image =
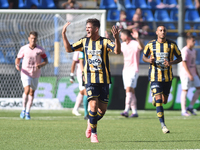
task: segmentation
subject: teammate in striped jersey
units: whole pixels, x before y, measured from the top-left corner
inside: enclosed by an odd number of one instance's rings
[[[109,52],[113,52],[116,54],[121,54],[121,46],[119,36],[119,31],[116,26],[112,27],[111,31],[115,40],[113,43],[110,39],[99,36],[100,21],[95,18],[87,19],[86,26],[86,30],[87,34],[86,37],[82,38],[78,41],[71,45],[68,40],[66,34],[66,30],[70,23],[71,22],[67,22],[64,26],[62,31],[62,35],[65,48],[67,52],[79,51],[83,51],[85,56],[84,75],[86,87],[87,94],[90,107],[88,125],[86,131],[86,137],[89,138],[91,137],[91,142],[95,143],[99,142],[97,138],[97,122],[102,118],[106,111],[109,98],[109,84],[111,83],[111,79],[109,61]]]
[[[145,62],[150,63],[149,72],[149,80],[151,84],[151,90],[153,98],[153,105],[156,106],[157,114],[158,117],[161,124],[161,126],[163,133],[168,133],[170,132],[167,128],[164,122],[164,112],[162,104],[166,104],[168,99],[168,94],[169,96],[172,80],[173,79],[172,66],[174,64],[176,64],[182,61],[181,53],[176,44],[176,43],[170,40],[166,39],[166,32],[167,34],[166,28],[162,25],[157,27],[156,33],[157,35],[157,39],[155,40],[150,41],[145,47],[144,51],[143,60]],[[174,56],[176,56],[177,60],[174,60]]]

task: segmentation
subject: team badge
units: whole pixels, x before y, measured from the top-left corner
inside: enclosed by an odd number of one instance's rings
[[[87,92],[89,96],[92,95],[92,91],[91,90]]]
[[[98,45],[98,49],[102,49],[102,45]]]

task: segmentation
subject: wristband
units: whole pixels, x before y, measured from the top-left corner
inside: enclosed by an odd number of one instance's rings
[[[15,64],[15,66],[19,66],[19,64]]]
[[[74,73],[70,73],[70,76],[74,76]]]

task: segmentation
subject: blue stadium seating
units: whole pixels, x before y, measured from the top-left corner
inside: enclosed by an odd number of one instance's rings
[[[7,52],[6,51],[5,60],[6,58],[6,63],[10,64],[14,64],[15,63],[16,53],[16,52],[12,50],[15,48],[9,48]]]
[[[109,9],[107,15],[107,21],[119,21],[120,19],[120,11],[116,9]]]
[[[160,21],[166,22],[171,21],[169,16],[167,10],[163,9],[158,9],[160,10],[155,10],[155,12],[154,17],[155,21],[159,22]]]
[[[161,0],[152,0],[150,3],[148,0],[147,5],[148,7],[154,9],[156,9],[156,5],[159,5],[161,2]]]
[[[98,8],[103,9],[117,9],[117,6],[115,2],[113,1],[115,0],[101,0],[100,5],[100,7]]]
[[[2,51],[0,51],[0,63],[6,63],[6,61],[4,55]]]
[[[56,6],[54,2],[54,0],[40,0],[38,7],[44,9],[55,9],[56,7]]]
[[[152,11],[149,9],[143,9],[142,12],[143,20],[146,21],[154,21],[154,17]]]
[[[175,0],[163,0],[164,5],[165,4],[167,4],[171,5],[172,4],[177,5],[177,1]]]
[[[175,30],[176,28],[173,23],[166,23],[164,24],[168,31],[169,30]],[[167,35],[172,36],[178,36],[178,33],[172,32],[167,32]]]
[[[19,8],[23,8],[27,9],[31,8],[32,5],[36,5],[38,8],[39,4],[38,0],[19,0],[18,6]]]
[[[190,9],[186,10],[185,16],[185,20],[186,22],[189,21],[199,22],[200,21],[198,12],[196,11],[198,10],[193,9]]]
[[[126,17],[127,15],[126,19],[129,21],[132,21],[133,15],[135,14],[135,10],[133,9],[129,9],[131,10],[126,10]]]
[[[7,9],[9,6],[8,0],[0,0],[0,9]]]
[[[195,9],[194,5],[193,4],[192,0],[185,0],[185,8],[191,9]]]
[[[173,21],[178,21],[178,9],[174,9],[170,10],[170,19]]]
[[[130,1],[131,0],[125,0],[124,2],[126,10],[127,9],[134,9],[135,8],[135,4],[134,6]]]
[[[133,5],[137,8],[143,8],[141,9],[146,8],[151,8],[147,5],[146,0],[132,0],[132,5]]]

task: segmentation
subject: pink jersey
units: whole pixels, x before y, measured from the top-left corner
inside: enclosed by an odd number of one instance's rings
[[[73,56],[73,60],[76,61],[77,66],[76,75],[78,76],[82,76],[82,73],[79,61],[79,51],[75,51]]]
[[[196,70],[196,62],[195,64],[196,60],[196,51],[194,49],[190,50],[186,45],[181,51],[182,57],[182,61],[186,61],[187,66],[189,70],[192,75],[193,76],[197,75]],[[180,76],[188,76],[188,74],[183,66],[182,62],[181,64],[180,71],[181,71]]]
[[[128,44],[125,42],[124,41],[121,45],[121,51],[123,52],[124,60],[124,68],[122,69],[131,69],[135,71],[133,72],[138,72],[139,70],[139,61],[140,53],[140,49],[138,48],[139,44],[137,41],[133,40],[131,40]]]
[[[45,53],[45,51],[42,47],[38,46],[37,46],[33,49],[32,50],[29,46],[29,44],[26,45],[20,48],[20,50],[17,56],[17,58],[23,58],[22,64],[21,73],[25,74],[33,78],[39,78],[41,73],[41,70],[40,69],[36,69],[36,64],[40,64],[42,59],[42,58],[46,58],[47,57]]]

